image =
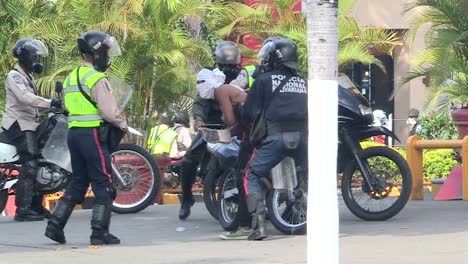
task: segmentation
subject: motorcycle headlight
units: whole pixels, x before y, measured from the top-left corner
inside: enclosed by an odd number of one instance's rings
[[[359,107],[360,111],[363,116],[368,115],[372,115],[372,109],[370,107],[360,104]]]

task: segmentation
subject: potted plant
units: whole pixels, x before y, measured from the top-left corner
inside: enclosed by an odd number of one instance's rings
[[[457,126],[460,139],[468,134],[468,63],[463,62],[458,65],[453,64],[451,77],[441,84],[433,87],[432,92],[429,97],[429,102],[435,109],[440,111],[449,110],[455,125]]]
[[[466,22],[466,0],[436,1],[431,1],[413,0],[406,5],[405,11],[411,13],[410,28],[407,38],[411,41],[422,26],[429,25],[429,28],[425,36],[426,48],[415,60],[416,67],[403,81],[404,83],[419,77],[424,77],[423,81],[432,91],[429,97],[429,102],[431,106],[440,111],[446,110],[451,112],[453,119],[459,130],[459,137],[462,138],[468,134],[468,36],[468,25]]]

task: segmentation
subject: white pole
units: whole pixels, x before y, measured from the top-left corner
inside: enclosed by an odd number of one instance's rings
[[[338,140],[337,129],[338,94],[337,89],[337,76],[338,68],[337,64],[338,48],[338,5],[336,0],[307,0],[308,46],[309,50],[308,59],[309,69],[308,82],[309,86],[308,95],[309,159],[309,172],[307,226],[307,263],[315,263],[339,264],[339,223],[336,168],[337,164],[337,144]]]

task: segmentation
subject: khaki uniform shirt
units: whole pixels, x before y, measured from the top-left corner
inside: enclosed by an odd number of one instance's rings
[[[35,84],[32,75],[28,74],[18,65],[16,65],[15,70],[11,70],[7,75],[5,80],[6,98],[6,108],[2,120],[2,127],[7,130],[17,121],[22,131],[35,131],[39,123],[38,109],[47,109],[51,107],[51,100],[41,97],[37,95],[37,88]]]
[[[127,124],[126,120],[122,114],[119,110],[117,104],[113,95],[112,94],[112,88],[110,82],[105,78],[101,78],[95,85],[91,90],[91,98],[96,104],[102,118],[107,121],[123,129],[127,129]],[[84,62],[86,63],[82,64],[93,68],[92,64]]]

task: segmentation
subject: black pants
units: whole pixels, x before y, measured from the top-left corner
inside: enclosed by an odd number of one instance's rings
[[[239,222],[239,226],[243,227],[247,226],[251,226],[251,215],[248,211],[246,199],[246,194],[243,182],[243,177],[247,170],[247,166],[252,155],[253,148],[247,138],[249,136],[244,133],[242,141],[239,152],[239,156],[236,170],[238,187],[239,193],[238,216]]]
[[[207,150],[206,147],[206,141],[200,144],[200,140],[202,140],[202,133],[199,131],[196,135],[192,141],[192,143],[182,161],[181,166],[181,173],[180,175],[182,191],[182,202],[189,202],[193,200],[192,188],[196,178],[197,170],[198,166],[207,155],[205,155]]]
[[[43,195],[36,192],[35,185],[35,178],[37,174],[37,159],[39,152],[35,138],[35,131],[21,131],[19,124],[16,121],[8,130],[4,129],[7,137],[16,148],[20,157],[20,161],[22,165],[16,186],[16,190],[15,203],[18,208],[25,209],[30,209],[41,210],[42,208]]]
[[[111,203],[111,189],[112,180],[111,161],[108,146],[99,142],[97,128],[70,128],[68,135],[68,144],[70,152],[73,172],[71,182],[66,189],[65,194],[70,196],[73,201],[77,203],[82,203],[89,186],[91,184],[95,199],[96,204],[107,204]]]

